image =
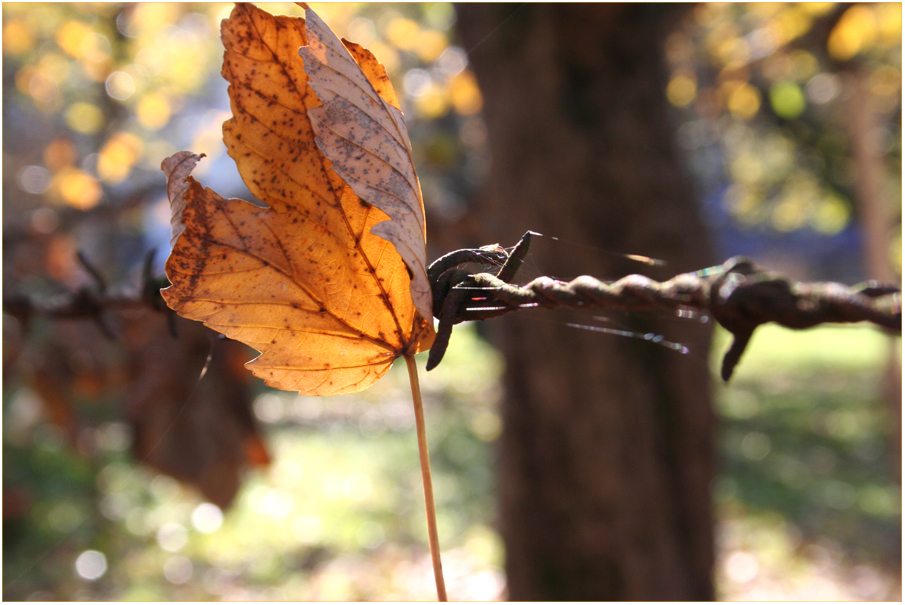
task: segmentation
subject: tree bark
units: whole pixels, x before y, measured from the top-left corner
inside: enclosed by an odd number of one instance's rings
[[[889,202],[893,198],[897,205],[901,199],[901,189],[893,196],[883,190],[887,181],[885,166],[874,135],[881,125],[869,87],[869,73],[866,68],[854,65],[844,81],[850,92],[847,103],[845,124],[851,145],[852,157],[856,170],[855,192],[858,215],[863,230],[862,247],[865,273],[868,278],[895,284],[898,278],[891,262],[889,251],[890,234],[895,230],[894,209]],[[901,485],[902,420],[901,359],[896,349],[901,346],[899,337],[889,336],[888,341],[888,360],[881,388],[881,395],[889,412],[889,421],[886,428],[887,449],[890,457],[890,474]]]
[[[715,416],[710,404],[710,377],[706,361],[711,333],[707,325],[660,316],[617,318],[642,333],[653,332],[687,345],[693,352],[686,356],[649,342],[575,329],[541,311],[525,311],[490,323],[506,361],[499,481],[501,530],[505,544],[509,599],[519,600],[712,600],[713,537],[710,490],[713,477]],[[666,34],[685,9],[660,5],[564,4],[459,4],[458,29],[482,90],[492,165],[481,217],[488,242],[511,244],[529,228],[573,243],[533,244],[534,260],[543,274],[566,279],[585,272],[602,280],[640,272],[657,279],[713,264],[708,241],[692,192],[675,149],[665,96],[666,72],[661,48]],[[661,273],[600,249],[647,255],[668,261]],[[593,323],[592,313],[582,313],[580,322]]]

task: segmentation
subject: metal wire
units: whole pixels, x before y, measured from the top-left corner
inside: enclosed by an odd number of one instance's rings
[[[641,275],[630,275],[614,282],[603,282],[589,276],[581,276],[568,282],[540,276],[522,287],[508,283],[527,251],[530,234],[525,235],[500,272],[507,272],[506,279],[487,273],[471,274],[449,267],[437,277],[444,280],[442,298],[438,300],[435,293],[435,313],[440,321],[437,338],[430,352],[427,368],[432,370],[442,359],[454,324],[464,321],[488,319],[531,306],[550,308],[565,307],[610,309],[641,312],[655,310],[675,311],[689,308],[708,313],[733,335],[733,343],[724,358],[721,374],[727,381],[757,326],[771,322],[793,329],[802,329],[825,323],[852,323],[866,321],[901,334],[901,291],[899,287],[872,281],[849,287],[836,283],[796,283],[779,273],[762,270],[752,261],[743,257],[733,257],[721,265],[690,273],[681,274],[661,283]]]

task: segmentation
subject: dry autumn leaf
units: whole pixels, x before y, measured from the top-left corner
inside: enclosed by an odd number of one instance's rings
[[[306,32],[306,19],[271,15],[247,4],[238,4],[222,25],[221,36],[226,49],[222,73],[228,81],[233,117],[224,124],[224,141],[248,188],[267,208],[237,199],[226,200],[188,175],[202,156],[182,151],[163,161],[172,211],[173,249],[165,267],[172,286],[162,291],[168,305],[180,314],[262,351],[248,366],[270,386],[311,396],[359,392],[383,376],[397,357],[429,349],[433,341],[430,292],[427,283],[424,221],[420,190],[410,159],[410,145],[392,88],[383,69],[368,51],[349,43],[350,54],[309,9],[310,31]],[[355,73],[355,91],[335,90],[319,75],[313,88],[308,76],[325,68],[323,51],[345,52],[341,69]],[[344,94],[357,95],[349,103],[371,103],[355,116],[363,130],[341,130],[349,108],[336,102]],[[310,42],[320,60],[303,61],[298,50]],[[360,154],[347,146],[359,136],[364,137]],[[316,133],[328,156],[315,144]],[[346,145],[334,139],[346,135]]]
[[[419,313],[426,318],[432,317],[432,297],[427,275],[427,263],[425,245],[426,231],[420,185],[412,159],[412,149],[397,98],[385,70],[370,51],[355,43],[338,40],[314,12],[308,9],[306,13],[308,44],[300,49],[311,85],[323,105],[309,110],[318,145],[328,159],[334,163],[333,170],[363,199],[385,211],[393,220],[381,222],[373,228],[372,232],[392,242],[412,273],[411,294]]]

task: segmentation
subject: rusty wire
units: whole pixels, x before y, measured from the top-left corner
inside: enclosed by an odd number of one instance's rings
[[[433,313],[440,320],[437,337],[430,351],[427,370],[437,367],[446,352],[453,325],[466,321],[484,320],[527,308],[593,308],[640,312],[694,310],[708,314],[733,335],[733,341],[723,360],[720,376],[728,381],[757,326],[772,322],[793,329],[804,329],[824,323],[870,322],[893,333],[901,333],[901,288],[871,280],[850,287],[836,283],[796,283],[779,273],[763,270],[745,257],[734,257],[719,266],[682,274],[661,283],[642,275],[630,275],[613,282],[604,282],[585,275],[566,282],[542,276],[521,287],[510,283],[526,256],[532,235],[529,231],[509,254],[499,245],[454,251],[433,262],[428,270],[434,300]],[[84,288],[58,300],[37,303],[22,295],[4,296],[3,310],[26,323],[33,316],[66,319],[88,318],[94,321],[105,336],[114,337],[102,314],[108,310],[148,307],[168,314],[171,332],[175,333],[174,315],[165,305],[158,290],[169,284],[165,277],[151,277],[152,252],[145,261],[140,293],[110,293],[102,276],[81,254],[79,259],[97,284],[94,288]],[[470,262],[500,265],[498,273],[471,273],[459,267]]]
[[[105,311],[148,308],[166,314],[170,331],[175,336],[175,314],[165,304],[160,294],[160,289],[170,285],[166,277],[155,277],[151,273],[155,251],[153,250],[146,255],[143,266],[141,286],[138,291],[110,291],[103,275],[81,252],[77,253],[77,259],[94,281],[94,286],[83,287],[74,292],[64,294],[45,300],[37,301],[21,293],[3,294],[3,311],[19,320],[25,328],[33,317],[44,317],[52,319],[87,319],[93,321],[98,327],[103,336],[111,340],[115,337],[105,318]]]
[[[526,255],[532,233],[528,232],[520,241],[496,275],[485,273],[472,274],[456,267],[463,262],[499,262],[500,248],[456,251],[436,261],[429,270],[434,290],[434,312],[440,321],[437,338],[430,352],[427,369],[435,368],[444,355],[453,325],[463,321],[487,319],[522,309],[537,307],[598,308],[640,312],[656,310],[674,311],[692,309],[708,313],[733,335],[733,341],[723,360],[721,375],[727,382],[757,326],[772,322],[792,329],[804,329],[824,323],[850,323],[868,321],[895,333],[901,333],[901,289],[896,286],[870,281],[849,287],[836,283],[796,283],[779,273],[762,270],[750,259],[734,256],[721,265],[690,273],[683,273],[661,283],[641,275],[630,275],[613,282],[603,282],[589,276],[580,276],[568,282],[540,276],[522,287],[509,283]]]

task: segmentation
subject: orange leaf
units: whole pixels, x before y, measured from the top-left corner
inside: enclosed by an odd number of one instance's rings
[[[410,285],[426,283],[424,221],[421,203],[411,218],[360,199],[317,146],[308,111],[321,104],[309,83],[298,49],[307,44],[305,19],[270,15],[250,5],[239,4],[222,24],[221,37],[226,48],[222,73],[228,81],[233,117],[224,124],[224,141],[250,191],[269,207],[262,207],[237,199],[226,200],[188,176],[201,157],[184,150],[165,160],[162,167],[167,175],[175,243],[166,267],[172,286],[162,291],[168,305],[177,312],[258,349],[262,354],[247,365],[270,386],[309,395],[328,395],[360,391],[382,377],[396,357],[429,349],[434,337],[431,316],[419,314]],[[372,84],[390,99],[396,99],[387,79]],[[390,232],[401,241],[402,252],[381,235]],[[355,168],[344,164],[343,174],[357,175]],[[391,229],[374,230],[380,224],[394,225]],[[378,74],[376,60],[367,69]],[[428,292],[426,312],[432,308]]]
[[[383,222],[373,228],[374,233],[392,242],[413,274],[411,289],[413,301],[423,317],[431,318],[431,290],[427,277],[424,212],[419,181],[412,160],[412,149],[397,99],[384,69],[370,52],[357,44],[346,42],[345,48],[313,11],[306,7],[308,44],[300,49],[311,86],[323,104],[308,111],[321,150],[334,165],[333,169],[361,198],[385,211],[393,220]]]

